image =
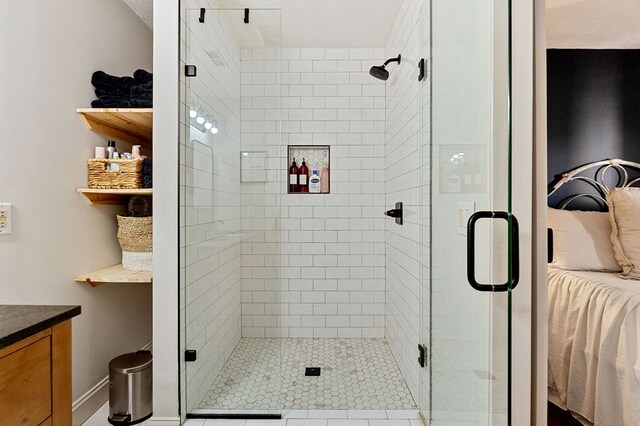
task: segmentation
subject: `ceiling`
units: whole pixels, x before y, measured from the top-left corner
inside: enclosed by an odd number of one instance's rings
[[[640,49],[640,1],[636,0],[546,0],[547,23],[547,44],[549,48],[582,48],[605,49]]]
[[[386,45],[390,32],[403,0],[210,0],[220,8],[273,8],[282,10],[282,47],[382,47]],[[640,48],[640,0],[547,0],[547,42],[549,48]],[[123,0],[149,27],[153,27],[152,0]],[[238,42],[250,45],[255,44],[255,37],[242,37]],[[244,31],[239,27],[231,30]]]
[[[126,4],[142,19],[145,24],[151,28],[153,28],[153,0],[123,0],[125,4]]]
[[[387,44],[393,25],[400,10],[403,0],[210,0],[215,7],[223,9],[254,9],[255,16],[258,17],[258,9],[281,9],[281,33],[277,35],[281,37],[281,47],[317,47],[334,48],[357,47],[383,47]],[[152,0],[122,0],[151,27],[152,27]],[[273,24],[258,28],[259,21],[255,20],[253,28],[261,32],[264,39],[272,39],[276,36],[273,31],[279,32],[279,24],[275,30]],[[233,33],[246,32],[246,24],[236,18],[229,21]],[[242,47],[255,46],[255,37],[241,36],[236,38]],[[271,13],[272,17],[280,14]]]

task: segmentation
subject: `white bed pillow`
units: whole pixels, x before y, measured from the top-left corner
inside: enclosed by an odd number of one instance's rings
[[[640,279],[640,188],[614,188],[608,193],[606,198],[610,208],[611,238],[616,259],[622,270],[622,276],[626,278]]]
[[[616,259],[611,240],[611,226],[608,212],[591,212],[560,210],[548,208],[548,227],[553,230],[553,249],[554,257],[552,265],[567,270],[619,272],[622,270]]]

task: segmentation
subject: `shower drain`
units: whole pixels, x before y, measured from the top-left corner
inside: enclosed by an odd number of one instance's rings
[[[319,367],[306,367],[305,370],[305,376],[320,376],[321,370],[321,368]]]

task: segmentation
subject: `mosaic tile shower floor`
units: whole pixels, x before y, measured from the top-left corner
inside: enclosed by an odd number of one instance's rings
[[[197,409],[230,410],[320,409],[325,410],[416,409],[415,403],[384,339],[242,338]],[[305,377],[305,367],[321,367],[321,375],[317,377]]]

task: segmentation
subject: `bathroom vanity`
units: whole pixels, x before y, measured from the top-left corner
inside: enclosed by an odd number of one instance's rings
[[[80,306],[16,305],[0,305],[0,424],[4,426],[23,425],[68,426],[72,424],[71,405],[71,318],[80,314],[81,310]]]

